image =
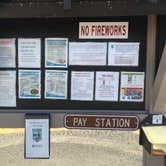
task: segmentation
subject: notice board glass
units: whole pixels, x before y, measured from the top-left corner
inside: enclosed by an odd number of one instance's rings
[[[131,17],[106,17],[84,18],[50,18],[20,19],[0,19],[0,38],[16,38],[16,67],[12,68],[0,68],[1,71],[8,70],[12,70],[16,71],[16,107],[0,107],[2,109],[13,110],[33,110],[38,109],[43,110],[54,110],[56,113],[56,110],[122,110],[144,110],[145,102],[145,96],[142,102],[135,101],[131,102],[127,101],[120,101],[120,84],[121,72],[145,72],[146,58],[146,38],[147,16],[135,16]],[[69,65],[65,68],[62,69],[58,67],[52,68],[45,66],[45,38],[68,38],[68,43],[73,42],[75,43],[80,42],[97,42],[106,43],[107,47],[107,57],[106,61],[108,62],[108,46],[110,42],[120,42],[124,43],[129,42],[135,42],[139,43],[139,55],[138,66],[127,66],[113,65],[115,66],[107,65]],[[31,67],[31,70],[41,70],[41,99],[29,99],[19,98],[18,90],[19,88],[19,83],[18,78],[19,74],[19,70],[29,70],[29,68],[19,67],[18,60],[18,38],[37,38],[41,40],[41,67],[37,68]],[[128,32],[128,39],[79,39],[79,22],[128,22],[129,27]],[[95,100],[95,88],[96,72],[119,72],[119,88],[118,92],[117,101]],[[94,83],[93,100],[87,101],[71,100],[71,78],[72,72],[76,72],[82,72],[86,71],[94,73]],[[67,98],[60,100],[51,100],[45,97],[45,80],[46,70],[63,70],[67,71]]]

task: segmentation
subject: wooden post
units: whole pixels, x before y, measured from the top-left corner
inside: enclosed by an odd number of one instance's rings
[[[146,68],[146,91],[145,102],[145,109],[149,111],[150,112],[152,112],[152,91],[154,78],[155,70],[155,61],[156,43],[156,35],[157,23],[157,19],[155,15],[149,15],[148,17],[147,34],[147,51]]]
[[[164,162],[164,166],[166,166],[166,158],[165,156]]]
[[[154,15],[150,15],[148,16],[147,33],[147,51],[146,68],[146,85],[145,108],[150,113],[152,113],[153,109],[152,101],[153,91],[152,92],[154,79],[155,71],[155,62],[156,44],[156,37],[157,21],[157,17]],[[158,165],[159,166],[163,166],[163,157],[158,157],[150,155],[144,148],[143,150],[143,166],[154,166]]]

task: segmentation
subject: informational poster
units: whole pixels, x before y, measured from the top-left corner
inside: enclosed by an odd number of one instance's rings
[[[0,39],[0,68],[14,68],[16,65],[15,58],[16,60],[16,52],[15,39],[13,38],[11,39]]]
[[[120,95],[120,99],[121,101],[134,102],[143,102],[144,98],[144,72],[121,72],[121,84]]]
[[[128,32],[129,26],[128,22],[80,22],[79,25],[79,39],[127,39],[128,37]]]
[[[108,56],[108,65],[115,66],[138,66],[139,64],[139,43],[137,42],[111,42],[109,43]]]
[[[26,119],[26,133],[25,150],[25,158],[49,158],[49,119]]]
[[[69,44],[69,65],[91,65],[102,66],[106,65],[107,45],[107,43],[88,42],[72,42],[70,43]]]
[[[19,98],[30,99],[37,99],[41,98],[41,71],[39,70],[19,70]]]
[[[80,100],[91,101],[93,100],[94,84],[94,72],[77,71],[73,71],[71,74],[71,100]]]
[[[50,99],[67,99],[67,71],[61,70],[46,70],[45,83],[45,98]]]
[[[49,68],[53,67],[57,68],[55,67],[67,67],[68,51],[68,39],[66,38],[46,38],[45,41],[45,66]]]
[[[18,66],[21,68],[40,68],[41,66],[41,39],[39,38],[19,38],[18,41]]]
[[[99,71],[100,72],[96,72],[96,83],[95,96],[95,100],[104,101],[118,101],[119,79],[119,72],[115,72]]]
[[[16,71],[0,71],[0,107],[16,107]]]

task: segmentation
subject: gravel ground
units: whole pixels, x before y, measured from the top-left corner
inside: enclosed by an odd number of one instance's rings
[[[0,134],[0,166],[142,166],[142,147],[138,143],[138,133],[119,131],[111,131],[81,130],[67,130],[61,129],[59,130],[53,130],[51,133],[51,150],[50,159],[38,159],[32,160],[28,159],[24,159],[24,132],[17,132],[10,134]]]

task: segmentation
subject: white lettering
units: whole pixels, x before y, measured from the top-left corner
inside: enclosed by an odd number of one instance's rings
[[[86,126],[87,118],[82,118],[83,126]]]
[[[78,118],[73,118],[73,126],[77,126],[76,125],[78,122]]]
[[[122,127],[120,128],[124,127],[124,119],[120,119],[117,127]]]
[[[113,127],[116,127],[116,119],[112,119],[113,125]]]
[[[125,127],[129,128],[130,126],[130,119],[125,119]]]
[[[105,118],[101,118],[101,123],[102,127],[105,127]]]
[[[111,120],[109,119],[107,119],[105,127],[111,127]]]
[[[86,126],[87,118],[73,118],[73,126],[82,126],[80,127],[85,126]]]
[[[100,118],[96,118],[96,121],[95,126],[98,127],[100,126]]]

